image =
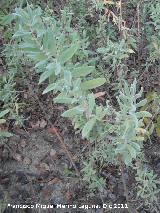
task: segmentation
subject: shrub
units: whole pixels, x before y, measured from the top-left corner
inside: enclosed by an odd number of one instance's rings
[[[63,113],[62,116],[71,119],[75,129],[79,129],[82,133],[82,137],[90,141],[93,149],[91,153],[89,153],[89,157],[83,168],[84,180],[88,182],[91,189],[94,190],[97,188],[102,190],[105,185],[105,180],[101,177],[99,172],[98,163],[110,163],[120,168],[123,176],[123,168],[132,168],[137,170],[137,180],[144,184],[143,176],[135,165],[139,160],[143,165],[143,146],[144,136],[148,134],[145,128],[144,119],[152,116],[149,112],[140,110],[148,101],[142,98],[143,88],[137,93],[137,84],[136,80],[130,85],[125,81],[123,81],[122,90],[118,91],[117,100],[118,107],[113,106],[107,99],[105,105],[97,104],[96,97],[94,93],[94,89],[102,85],[106,82],[105,78],[94,78],[93,74],[95,70],[91,60],[86,59],[81,61],[81,56],[85,56],[84,48],[82,48],[83,42],[77,32],[71,28],[69,19],[64,26],[63,22],[59,21],[54,17],[46,16],[38,6],[35,10],[32,6],[28,5],[26,9],[17,8],[14,14],[16,22],[15,32],[13,38],[19,42],[19,49],[23,54],[31,59],[35,65],[35,69],[40,75],[39,84],[45,81],[49,84],[43,92],[44,93],[53,92],[59,95],[53,101],[57,103],[68,105],[68,110]],[[154,185],[154,190],[159,182],[155,182],[155,177],[151,171],[149,176]],[[152,196],[153,191],[146,187],[144,192]],[[132,52],[126,48],[124,54]],[[139,192],[138,194],[143,197],[144,193]],[[122,59],[129,56],[124,55]],[[115,56],[115,51],[111,59]]]

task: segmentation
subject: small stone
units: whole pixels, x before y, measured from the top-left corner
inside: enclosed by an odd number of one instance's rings
[[[22,156],[20,154],[16,153],[13,155],[13,159],[19,162],[23,161],[22,160]]]
[[[39,123],[40,128],[45,128],[47,126],[47,122],[43,119],[40,121],[40,125]]]
[[[116,195],[112,193],[109,193],[108,196],[111,200],[115,201],[116,199]]]
[[[23,148],[25,148],[27,145],[26,141],[24,140],[23,139],[20,143],[20,146]]]
[[[24,95],[24,99],[27,99],[28,97],[28,93],[25,92]]]
[[[23,163],[26,165],[30,165],[32,162],[30,158],[26,157],[23,159]]]
[[[47,170],[45,171],[50,171],[50,170],[49,166],[45,163],[41,163],[39,166],[42,171],[45,170],[43,171]]]
[[[50,155],[51,157],[55,157],[56,153],[56,150],[52,149],[50,151]]]

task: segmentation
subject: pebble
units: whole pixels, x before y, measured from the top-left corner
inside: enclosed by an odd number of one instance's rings
[[[51,157],[55,157],[56,153],[57,154],[55,149],[51,149],[50,151],[50,155]]]
[[[26,165],[30,165],[32,162],[30,158],[26,157],[23,159],[23,163]]]
[[[24,148],[27,146],[27,142],[24,140],[23,139],[20,143],[20,145],[23,149]]]

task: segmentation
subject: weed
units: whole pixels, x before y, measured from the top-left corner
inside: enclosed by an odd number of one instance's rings
[[[138,187],[138,191],[137,196],[143,198],[147,205],[157,203],[157,194],[159,193],[160,189],[158,187],[160,183],[159,179],[158,181],[157,175],[155,175],[151,169],[150,171],[146,168],[140,168],[140,166],[137,170],[136,180],[139,184]]]

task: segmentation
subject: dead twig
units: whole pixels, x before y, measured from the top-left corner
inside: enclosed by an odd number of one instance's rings
[[[80,174],[74,162],[73,161],[72,157],[67,148],[64,142],[63,141],[62,137],[60,135],[57,131],[56,128],[53,128],[53,130],[55,134],[59,140],[66,153],[68,156],[68,157],[70,160],[78,176],[80,176]]]
[[[40,101],[37,95],[34,91],[30,83],[28,82],[26,82],[30,92],[33,97],[34,95],[34,99],[35,97],[37,101],[48,122],[50,126],[52,126],[53,131],[57,137],[62,147],[65,151],[65,152],[67,155],[70,161],[76,172],[77,176],[80,176],[80,173],[77,168],[73,160],[73,158],[67,148],[63,140],[63,139],[57,131],[55,127],[54,129],[52,122],[49,120],[48,115],[44,109],[43,105]]]
[[[140,3],[138,3],[137,6],[137,27],[138,41],[138,63],[140,66]]]

